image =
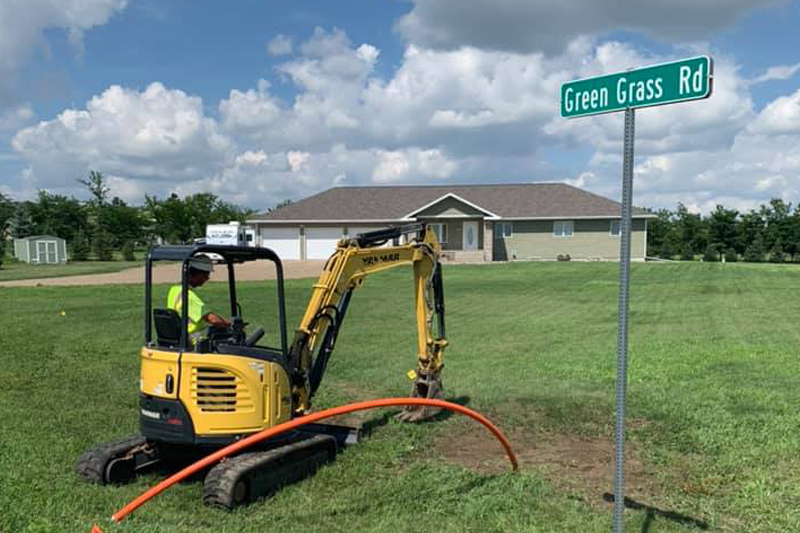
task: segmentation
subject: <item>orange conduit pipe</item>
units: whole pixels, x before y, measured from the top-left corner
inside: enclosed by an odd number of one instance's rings
[[[257,443],[311,422],[356,411],[395,406],[428,406],[440,408],[463,414],[483,424],[500,442],[504,448],[515,472],[518,468],[518,462],[509,442],[496,426],[481,414],[458,404],[441,400],[417,398],[388,398],[358,402],[309,414],[261,431],[215,452],[181,470],[150,489],[129,503],[111,517],[114,522],[120,521],[146,502],[173,485],[228,456]],[[91,533],[102,533],[98,526],[94,525]]]

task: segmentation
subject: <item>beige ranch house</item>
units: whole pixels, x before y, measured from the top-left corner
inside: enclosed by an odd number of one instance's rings
[[[618,260],[620,245],[620,203],[563,183],[537,183],[531,184],[436,186],[336,187],[247,221],[256,230],[256,245],[272,248],[283,259],[302,260],[327,259],[334,250],[339,239],[378,229],[417,222],[426,222],[434,228],[442,244],[445,259],[467,262],[523,260],[554,260],[559,256],[569,255],[572,260]],[[631,260],[645,260],[648,221],[656,216],[634,207]]]

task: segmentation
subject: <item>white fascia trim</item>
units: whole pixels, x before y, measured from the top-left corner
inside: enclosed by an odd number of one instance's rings
[[[284,220],[245,220],[247,224],[311,224],[319,223],[322,224],[344,224],[389,223],[400,223],[405,221],[401,219],[365,219],[361,220],[347,219],[328,220],[316,219],[288,219]]]
[[[420,212],[448,198],[453,198],[477,210],[489,215],[486,219],[491,220],[499,220],[501,217],[488,210],[468,201],[453,193],[447,193],[441,197],[419,208],[404,216],[402,220],[413,220],[413,217]]]
[[[620,219],[620,216],[570,216],[547,217],[504,217],[499,220],[506,221],[516,221],[539,220],[591,220]],[[657,215],[647,214],[643,215],[632,215],[632,219],[640,219],[657,218]]]

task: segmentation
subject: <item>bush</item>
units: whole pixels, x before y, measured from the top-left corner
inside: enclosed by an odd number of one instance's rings
[[[5,258],[5,253],[6,241],[4,236],[0,235],[0,267],[1,269]]]
[[[706,249],[703,256],[703,262],[716,262],[720,260],[719,253],[719,247],[715,244],[709,244]]]
[[[557,256],[557,260],[560,261],[570,261],[571,259],[570,255],[568,254],[563,254],[565,255],[560,254]]]
[[[786,255],[783,250],[780,242],[776,242],[770,252],[770,262],[775,263],[782,263],[786,261]]]
[[[79,230],[75,235],[70,246],[70,259],[73,261],[87,261],[90,251],[88,240],[84,232]]]
[[[730,248],[726,250],[725,255],[725,261],[728,262],[737,262],[738,260],[738,255],[734,248]]]
[[[121,249],[122,256],[124,261],[134,261],[135,259],[134,250],[134,246],[132,241],[126,241],[123,245]]]
[[[744,260],[748,262],[762,262],[764,258],[764,248],[763,237],[758,233],[750,244],[746,249],[744,255]]]
[[[92,251],[96,260],[101,261],[108,261],[112,260],[111,240],[110,236],[107,232],[100,230],[93,235],[92,244]]]
[[[681,250],[680,257],[681,260],[694,260],[694,252],[689,244],[685,244]]]

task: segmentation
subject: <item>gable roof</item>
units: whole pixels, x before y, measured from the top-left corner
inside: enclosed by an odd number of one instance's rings
[[[327,221],[399,221],[409,218],[422,209],[446,198],[454,196],[487,213],[487,218],[493,215],[502,219],[611,218],[620,217],[620,203],[563,183],[535,183],[531,184],[430,186],[389,186],[339,187],[330,189],[276,210],[253,217],[252,222]],[[633,217],[653,217],[642,209],[633,208]]]

